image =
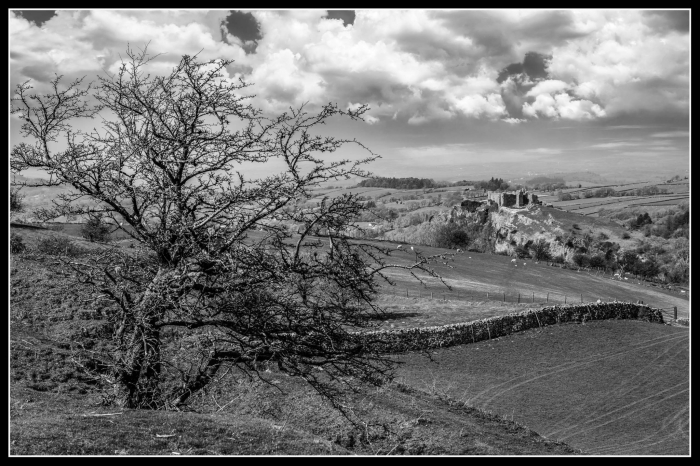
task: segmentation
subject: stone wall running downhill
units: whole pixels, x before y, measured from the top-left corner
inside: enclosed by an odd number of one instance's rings
[[[638,304],[614,302],[598,303],[557,306],[494,317],[470,322],[431,327],[376,331],[359,334],[362,344],[382,353],[398,353],[442,348],[456,345],[467,344],[500,337],[528,329],[569,322],[583,322],[593,320],[618,319],[635,319],[658,323],[664,323],[661,310]]]

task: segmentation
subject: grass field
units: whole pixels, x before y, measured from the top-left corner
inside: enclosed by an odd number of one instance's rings
[[[689,453],[689,329],[634,321],[598,321],[587,323],[555,326],[532,330],[485,342],[432,351],[432,363],[424,355],[412,354],[398,357],[404,364],[398,372],[404,383],[430,393],[442,394],[467,405],[490,411],[526,425],[551,439],[559,439],[590,454],[639,454],[684,455]]]
[[[506,302],[510,306],[517,304],[519,292],[521,296],[521,303],[540,304],[605,300],[636,301],[641,299],[647,305],[667,309],[677,306],[679,318],[689,318],[689,303],[687,294],[682,294],[631,279],[624,282],[613,280],[611,276],[550,267],[544,261],[538,264],[530,260],[520,260],[513,264],[510,257],[468,252],[454,255],[454,260],[444,264],[440,261],[434,265],[435,269],[453,289],[449,290],[435,278],[425,278],[426,287],[422,285],[403,270],[388,270],[387,275],[397,284],[393,286],[383,283],[381,295],[405,297],[407,289],[409,298],[419,298],[407,307],[408,311],[424,315],[437,306],[441,297],[453,302],[486,302],[500,309],[504,292]],[[67,235],[66,231],[12,229],[22,235],[28,245],[33,248],[40,239],[54,235]],[[407,264],[416,257],[411,252],[395,250],[394,242],[368,242],[394,250],[390,258],[390,263]],[[424,255],[449,254],[455,250],[417,246]],[[73,237],[79,245],[89,248],[102,247],[101,245]],[[110,243],[114,247],[128,248],[131,240],[121,240]],[[251,232],[252,239],[263,236],[261,232]],[[432,291],[434,299],[428,299]]]
[[[629,196],[619,197],[597,198],[580,199],[568,201],[560,201],[552,203],[554,207],[584,215],[588,215],[598,211],[602,208],[607,209],[622,209],[630,207],[653,205],[677,205],[689,201],[688,193],[683,194],[675,194],[648,196]]]
[[[549,303],[591,302],[600,299],[604,301],[621,301],[636,302],[640,300],[654,307],[665,308],[677,307],[679,317],[689,317],[689,301],[685,295],[631,279],[626,281],[613,280],[611,276],[552,267],[543,262],[538,264],[530,260],[518,260],[515,264],[506,256],[468,252],[454,255],[454,260],[446,264],[438,263],[434,268],[453,289],[449,290],[435,278],[425,278],[426,286],[422,286],[405,272],[400,270],[388,271],[387,275],[395,282],[396,286],[384,286],[384,294],[405,297],[407,289],[409,297],[425,301],[433,292],[433,299],[415,308],[417,312],[430,312],[431,307],[436,306],[443,294],[451,301],[469,302],[480,301],[503,301],[503,292],[507,303],[516,304],[520,292],[522,303],[530,303],[534,292],[534,303],[546,304],[549,292]],[[392,262],[408,264],[412,257],[410,252],[397,252],[392,254]],[[437,248],[419,247],[420,251],[427,255],[450,253],[455,251]]]

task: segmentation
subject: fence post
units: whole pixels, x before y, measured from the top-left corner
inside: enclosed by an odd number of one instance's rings
[[[565,294],[565,305],[567,302],[567,298]]]
[[[505,291],[503,294],[503,302],[505,302]]]
[[[409,295],[409,292],[407,287],[406,292],[406,297],[410,296]]]
[[[431,299],[433,299],[433,293],[431,290]]]
[[[677,308],[678,307],[674,306],[674,320],[677,320]]]
[[[548,304],[549,293],[548,291],[546,301]]]
[[[486,298],[489,299],[489,292],[486,293]]]
[[[532,294],[532,301],[534,304],[534,291]]]
[[[581,303],[583,303],[582,294],[581,295]]]
[[[520,293],[518,293],[518,303],[520,303]]]

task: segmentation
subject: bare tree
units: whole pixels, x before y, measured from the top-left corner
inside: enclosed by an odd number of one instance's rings
[[[382,310],[373,301],[387,268],[398,267],[440,278],[428,265],[433,258],[417,254],[408,264],[388,264],[390,249],[348,241],[346,233],[363,207],[356,195],[347,194],[300,208],[321,182],[368,174],[360,168],[377,157],[357,141],[315,135],[310,131],[336,116],[359,121],[367,108],[344,111],[331,103],[312,115],[302,106],[269,120],[240,94],[249,85],[223,78],[227,60],[197,61],[196,57],[184,56],[168,76],[151,76],[145,71],[153,57],[129,50],[117,74],[103,77],[93,92],[78,79],[62,90],[57,76],[48,95],[31,95],[29,82],[17,86],[12,109],[23,121],[22,134],[36,142],[14,145],[11,154],[11,169],[40,168],[52,176],[47,183],[69,185],[73,190],[56,200],[53,207],[40,212],[45,218],[99,213],[142,245],[133,255],[108,248],[72,265],[81,282],[92,285],[100,298],[112,300],[114,331],[107,350],[92,356],[116,403],[128,407],[165,408],[181,406],[227,366],[260,376],[260,363],[275,364],[280,371],[302,378],[331,399],[342,389],[362,383],[380,384],[391,375],[392,360],[359,343],[356,331],[371,326]],[[364,160],[324,160],[345,144],[355,144],[369,153]],[[249,166],[279,161],[285,168],[279,173],[254,180],[245,175]],[[72,118],[102,118],[102,129],[85,133],[71,130]],[[66,143],[65,151],[50,149],[60,136]],[[84,198],[93,200],[91,206],[76,204]]]

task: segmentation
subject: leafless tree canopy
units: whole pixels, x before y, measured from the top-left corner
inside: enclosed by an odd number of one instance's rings
[[[349,241],[344,235],[363,207],[354,194],[325,199],[313,208],[297,208],[321,182],[368,174],[360,168],[377,157],[357,141],[314,135],[312,130],[334,116],[360,120],[367,107],[345,112],[331,103],[312,115],[302,106],[272,119],[264,117],[241,93],[248,85],[223,78],[227,60],[201,61],[186,55],[168,76],[151,76],[145,71],[153,57],[129,50],[117,74],[100,78],[94,89],[77,80],[62,88],[60,76],[53,81],[50,94],[34,95],[28,82],[17,87],[11,108],[23,121],[22,132],[33,144],[19,143],[11,151],[11,170],[42,169],[52,177],[45,183],[71,186],[72,190],[55,201],[53,208],[38,212],[44,217],[100,213],[117,229],[122,229],[143,246],[128,255],[113,248],[69,264],[82,283],[92,285],[99,298],[112,300],[114,332],[108,351],[90,356],[99,360],[100,375],[112,388],[114,401],[124,406],[158,408],[180,406],[229,366],[254,374],[264,361],[291,375],[302,377],[322,393],[331,397],[344,386],[354,387],[357,382],[381,383],[391,372],[392,362],[360,345],[354,332],[369,326],[381,311],[374,303],[379,279],[387,267],[400,267],[437,276],[429,266],[430,259],[417,253],[414,263],[402,266],[388,263],[390,250]],[[245,176],[245,164],[274,161],[284,162],[283,172],[254,180]],[[333,153],[345,144],[356,144],[369,154],[363,161],[334,160]],[[73,118],[94,118],[101,127],[85,133],[71,128]],[[89,207],[79,204],[84,197],[95,202]],[[52,149],[59,141],[66,145],[64,150]],[[287,226],[298,226],[293,234]]]

